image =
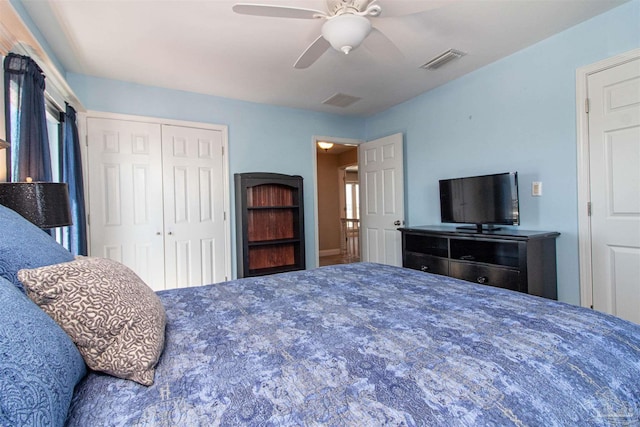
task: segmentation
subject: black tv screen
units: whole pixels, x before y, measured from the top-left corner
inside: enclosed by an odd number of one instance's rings
[[[441,222],[446,223],[457,223],[474,224],[480,232],[483,224],[519,225],[519,209],[517,171],[497,174],[440,180],[439,184],[440,190]]]

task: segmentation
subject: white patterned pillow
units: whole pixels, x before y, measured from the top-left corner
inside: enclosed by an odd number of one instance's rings
[[[107,259],[82,257],[70,262],[32,269],[23,269],[18,272],[18,278],[23,284],[28,296],[58,323],[76,344],[86,363],[91,369],[104,372],[114,376],[135,381],[144,385],[153,385],[155,368],[164,346],[165,311],[157,295],[131,270],[118,262]]]

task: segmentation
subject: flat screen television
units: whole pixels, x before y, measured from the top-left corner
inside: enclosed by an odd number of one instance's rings
[[[465,229],[474,229],[481,233],[483,230],[492,230],[499,229],[495,225],[520,225],[519,210],[518,187],[517,171],[496,174],[439,180],[441,215],[441,222],[446,223],[452,223],[473,224],[474,226],[458,227]]]

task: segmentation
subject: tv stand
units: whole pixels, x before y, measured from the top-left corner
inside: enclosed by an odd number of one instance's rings
[[[446,226],[419,226],[413,227],[398,228],[402,235],[402,255],[404,267],[457,278],[476,283],[505,288],[557,300],[556,251],[555,239],[561,234],[556,232],[515,230],[509,229],[484,229],[479,233],[476,228],[464,230]]]
[[[500,230],[503,228],[501,227],[495,227],[497,226],[490,224],[492,225],[483,226],[483,224],[477,224],[475,225],[461,226],[457,226],[456,229],[457,230],[475,231],[476,233],[481,234],[486,231],[490,231],[488,232]]]

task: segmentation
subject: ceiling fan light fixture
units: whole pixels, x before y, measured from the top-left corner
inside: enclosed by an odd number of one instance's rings
[[[360,45],[371,30],[371,23],[366,17],[350,14],[344,14],[330,18],[324,24],[322,28],[322,36],[330,43],[333,48],[346,54]]]
[[[334,144],[331,142],[322,141],[318,141],[317,144],[319,147],[320,148],[324,150],[325,152],[332,148]]]

